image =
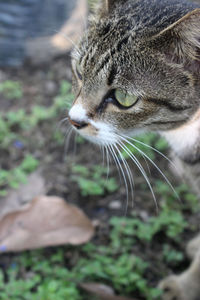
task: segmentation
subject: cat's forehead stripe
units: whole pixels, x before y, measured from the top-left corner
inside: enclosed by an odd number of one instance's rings
[[[114,42],[116,39],[117,30],[114,30],[116,26],[119,26],[118,22],[114,27],[113,25],[109,32],[107,32],[106,36],[102,35],[99,32],[99,38],[93,40],[93,36],[91,39],[94,41],[90,43],[92,44],[88,49],[88,46],[86,50],[82,49],[82,55],[80,58],[80,62],[82,66],[83,69],[89,68],[89,64],[95,66],[95,75],[99,75],[97,74],[104,68],[106,64],[108,64],[111,59],[113,60],[114,56],[118,54],[129,41],[129,37],[132,37],[133,27],[130,31],[130,26],[129,21],[123,29],[124,30],[121,34],[121,38],[120,39],[118,35],[116,40],[118,41]],[[124,22],[124,20],[120,20],[119,23],[122,21]],[[104,31],[104,28],[102,28],[102,31]],[[82,45],[83,48],[85,48],[85,46]]]

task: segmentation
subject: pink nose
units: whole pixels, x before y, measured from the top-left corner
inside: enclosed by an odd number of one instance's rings
[[[81,122],[73,120],[69,118],[70,123],[78,129],[81,129],[87,126],[88,126],[88,124],[84,122],[79,121]]]

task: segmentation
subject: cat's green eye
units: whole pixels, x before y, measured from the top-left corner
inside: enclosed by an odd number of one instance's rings
[[[115,97],[119,104],[123,106],[123,107],[127,107],[127,108],[132,106],[137,102],[138,98],[137,96],[130,94],[127,93],[119,89],[116,89],[115,92]]]

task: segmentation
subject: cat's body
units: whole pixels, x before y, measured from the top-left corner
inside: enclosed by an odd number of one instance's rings
[[[115,160],[120,147],[127,150],[124,144],[128,135],[132,135],[142,131],[156,131],[165,136],[174,151],[185,164],[194,171],[194,177],[198,176],[197,180],[200,186],[200,171],[198,167],[200,159],[200,2],[194,3],[183,0],[102,0],[95,15],[91,18],[89,28],[79,45],[73,52],[72,59],[74,90],[77,96],[69,113],[69,118],[72,124],[82,135],[96,143],[103,145],[111,151]]]

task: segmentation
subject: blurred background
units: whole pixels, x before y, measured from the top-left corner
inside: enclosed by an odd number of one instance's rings
[[[0,18],[0,27],[1,29],[0,34],[1,38],[0,43],[0,66],[18,66],[22,64],[24,60],[33,56],[41,56],[41,51],[46,51],[52,47],[56,47],[53,42],[53,39],[57,33],[61,31],[64,35],[63,26],[66,26],[75,9],[77,9],[78,5],[77,0],[70,1],[60,0],[55,1],[49,0],[40,1],[38,0],[20,0],[18,1],[12,0],[0,2],[0,9],[1,13]],[[76,11],[76,13],[83,13],[83,18],[85,13],[83,6],[83,11]],[[34,52],[38,47],[39,53]],[[73,32],[69,32],[71,36]],[[38,38],[42,36],[42,40]],[[45,48],[45,43],[48,44]],[[47,57],[50,54],[46,53]],[[37,44],[40,42],[39,47]]]
[[[200,209],[198,199],[187,186],[175,173],[168,160],[144,144],[150,145],[168,156],[168,146],[165,141],[153,133],[139,137],[136,146],[156,164],[173,185],[174,190],[154,165],[127,143],[128,148],[139,160],[147,173],[156,197],[157,205],[148,185],[140,172],[125,153],[121,154],[129,163],[134,179],[133,193],[131,193],[131,185],[127,176],[128,195],[124,180],[111,158],[106,161],[106,155],[72,131],[67,121],[67,112],[74,98],[71,88],[70,50],[79,40],[87,25],[87,16],[94,1],[80,0],[0,0],[0,189],[0,300],[73,300],[118,299],[151,300],[160,298],[161,293],[156,287],[160,279],[173,272],[181,272],[190,264],[185,254],[185,245],[199,230],[199,219]]]

